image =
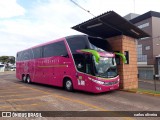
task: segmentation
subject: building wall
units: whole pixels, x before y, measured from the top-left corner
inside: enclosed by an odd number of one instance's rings
[[[139,22],[135,24],[138,28],[139,27],[150,35],[152,37],[147,38],[143,38],[138,40],[137,48],[141,46],[142,47],[142,51],[137,51],[138,57],[142,59],[142,61],[138,61],[138,73],[139,79],[151,80],[155,77],[153,77],[155,72],[154,68],[155,60],[153,57],[153,52],[154,54],[153,50],[154,46],[153,45],[153,39],[152,41],[153,35],[153,21],[152,17],[147,19],[146,19]],[[144,58],[144,57],[146,58],[147,57],[146,63]],[[143,53],[140,56],[139,52]],[[145,63],[147,64],[142,64]]]
[[[107,39],[111,45],[114,51],[121,51],[119,52],[124,53],[124,51],[129,51],[129,64],[124,64],[121,59],[120,64],[119,66],[118,64],[118,73],[120,76],[120,88],[123,89],[137,89],[138,87],[138,82],[137,73],[138,75],[137,66],[137,61],[136,44],[136,40],[130,37],[129,37],[122,35],[123,36],[118,36]]]
[[[154,64],[153,53],[153,44],[152,37],[148,38],[143,38],[139,40],[138,41],[138,45],[142,45],[142,55],[147,55],[147,65],[153,65]],[[152,35],[152,18],[150,18],[145,20],[144,20],[137,23],[135,24],[138,28],[139,27],[141,26],[143,27],[141,29],[148,33],[151,37]],[[149,26],[143,26],[143,25],[147,24],[148,22],[149,24]]]
[[[146,13],[137,17],[137,18],[132,19],[131,22],[138,27],[143,30],[151,36],[150,38],[149,38],[138,40],[137,46],[138,54],[138,60],[140,60],[139,58],[146,58],[147,55],[147,60],[146,64],[145,62],[138,61],[138,69],[139,79],[151,79],[153,80],[156,73],[157,75],[158,71],[155,57],[159,55],[160,53],[160,26],[159,28],[160,22],[160,13],[152,11],[150,11]],[[142,45],[142,50],[141,50],[140,46],[141,47]],[[142,54],[140,54],[138,53],[142,52]],[[149,25],[147,24],[145,23],[149,23]]]
[[[153,42],[153,56],[154,60],[156,55],[157,57],[160,53],[160,25],[159,27],[160,23],[160,18],[154,17],[152,17],[152,28]]]

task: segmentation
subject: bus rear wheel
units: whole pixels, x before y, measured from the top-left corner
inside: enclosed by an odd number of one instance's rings
[[[70,79],[66,79],[65,82],[64,86],[65,84],[65,89],[70,92],[73,91],[73,85],[71,80]]]
[[[24,74],[22,77],[22,80],[25,84],[26,82],[26,76]]]
[[[26,81],[29,85],[31,82],[31,80],[29,74],[26,79]]]

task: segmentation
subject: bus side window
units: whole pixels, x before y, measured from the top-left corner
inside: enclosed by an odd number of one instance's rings
[[[33,48],[34,59],[39,58],[43,57],[42,56],[42,47],[36,47],[38,48]]]
[[[68,54],[64,41],[59,41],[61,42],[58,42],[50,44],[44,46],[44,52],[43,53],[44,57],[50,57],[57,56],[68,57]]]

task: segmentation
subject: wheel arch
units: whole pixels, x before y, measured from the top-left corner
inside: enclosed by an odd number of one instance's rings
[[[21,74],[21,81],[25,75],[26,74]]]

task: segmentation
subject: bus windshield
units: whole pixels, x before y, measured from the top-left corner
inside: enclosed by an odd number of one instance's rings
[[[115,58],[110,58],[100,57],[99,63],[98,64],[95,60],[95,57],[94,60],[95,61],[94,64],[95,62],[96,74],[95,72],[96,76],[97,76],[105,78],[112,78],[117,76],[117,70]]]

